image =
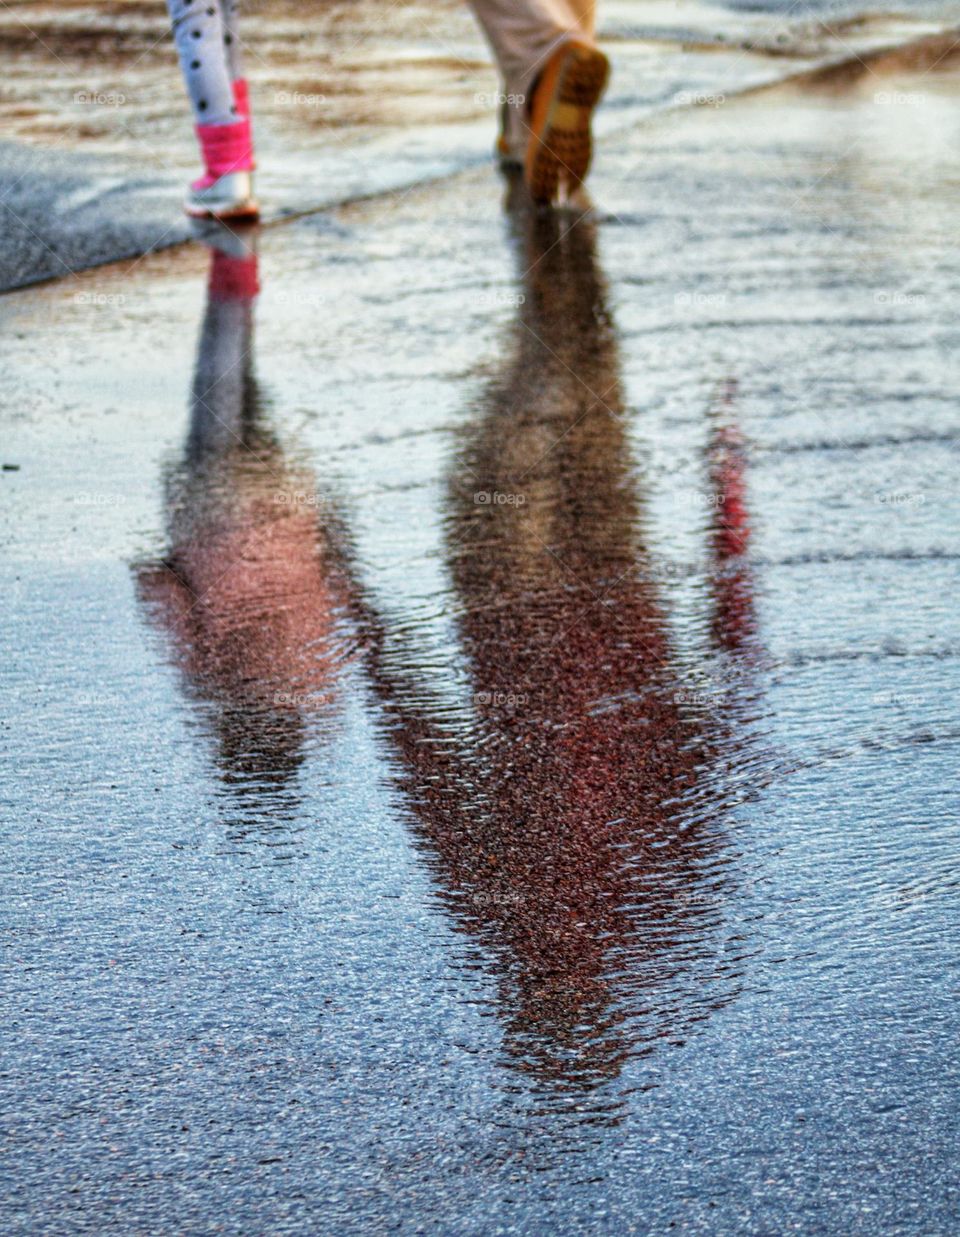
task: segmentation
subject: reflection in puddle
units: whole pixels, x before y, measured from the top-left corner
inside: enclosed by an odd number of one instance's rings
[[[736,672],[718,708],[693,707],[671,641],[647,547],[628,442],[615,329],[595,251],[594,225],[512,211],[522,291],[501,374],[492,381],[457,456],[449,485],[446,550],[469,689],[460,714],[429,702],[415,650],[390,637],[372,643],[371,665],[399,758],[399,780],[415,810],[415,833],[453,919],[480,947],[481,965],[495,973],[506,1062],[532,1081],[547,1106],[574,1106],[599,1119],[615,1119],[623,1101],[615,1086],[626,1058],[677,1040],[736,993],[743,946],[724,925],[725,907],[736,882],[717,783],[738,752]],[[712,544],[717,582],[712,629],[719,657],[748,646],[752,612],[744,558],[747,536],[742,450],[733,420],[733,385],[717,408],[707,472],[726,497],[715,509]]]
[[[734,651],[750,648],[755,634],[752,582],[747,555],[750,533],[746,500],[746,461],[745,446],[736,421],[736,383],[729,379],[723,386],[714,407],[707,461],[710,484],[711,531],[714,572],[714,616],[712,633],[717,647]]]
[[[654,562],[647,546],[619,374],[618,342],[596,253],[593,222],[510,211],[521,284],[505,357],[459,447],[446,491],[445,545],[459,648],[469,680],[459,705],[437,704],[415,623],[388,623],[351,583],[350,540],[311,474],[288,458],[270,427],[252,370],[252,311],[257,275],[255,254],[214,248],[185,452],[167,480],[167,560],[139,571],[140,594],[157,624],[168,633],[185,683],[216,740],[219,772],[233,815],[231,834],[282,847],[299,805],[297,784],[313,727],[328,734],[338,715],[338,676],[362,634],[366,670],[385,719],[395,776],[410,810],[413,834],[451,920],[471,941],[466,967],[484,969],[495,981],[505,1063],[550,1109],[574,1109],[577,1121],[616,1121],[624,1106],[623,1064],[665,1041],[675,1043],[736,994],[746,943],[730,925],[730,897],[742,884],[725,826],[724,778],[744,756],[748,674],[754,646],[743,449],[735,423],[736,388],[727,382],[714,409],[703,480],[712,486],[712,640],[718,660],[732,667],[720,693],[697,693],[672,643]]]
[[[296,783],[312,715],[336,715],[338,674],[347,655],[345,576],[326,528],[332,526],[328,496],[319,493],[313,475],[291,462],[272,429],[254,373],[253,307],[258,288],[257,255],[248,243],[225,231],[213,233],[207,302],[192,389],[190,423],[183,456],[167,477],[166,509],[169,550],[164,562],[139,568],[139,592],[154,622],[166,631],[190,696],[199,702],[216,740],[220,779],[229,792],[237,832],[253,829],[264,843],[282,829],[297,803]]]

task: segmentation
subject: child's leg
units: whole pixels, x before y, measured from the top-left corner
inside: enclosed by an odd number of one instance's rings
[[[168,0],[175,41],[185,82],[197,124],[203,126],[231,125],[237,121],[238,111],[234,98],[228,61],[228,52],[237,40],[225,45],[225,30],[219,0]]]
[[[248,84],[243,71],[241,48],[239,33],[239,18],[240,0],[221,0],[224,31],[224,43],[226,54],[228,72],[231,79],[234,99],[238,114],[242,117],[250,116],[250,106]]]
[[[222,13],[224,43],[229,75],[233,82],[244,77],[242,66],[241,47],[238,22],[240,5],[239,0],[219,0]]]
[[[232,70],[239,71],[239,43],[236,30],[236,0],[168,0],[180,62],[196,121],[196,130],[203,156],[206,174],[192,184],[184,207],[190,215],[225,219],[254,218],[257,214],[250,174],[254,166],[250,120],[244,81],[231,79]]]

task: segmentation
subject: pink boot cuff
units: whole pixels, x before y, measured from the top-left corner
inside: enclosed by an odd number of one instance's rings
[[[208,176],[215,179],[235,171],[248,171],[254,168],[250,120],[247,116],[235,123],[227,125],[197,125],[196,130],[202,152],[205,168]]]
[[[250,110],[249,91],[247,79],[236,79],[232,82],[234,102],[237,109],[237,114],[242,118],[249,118],[251,114]]]

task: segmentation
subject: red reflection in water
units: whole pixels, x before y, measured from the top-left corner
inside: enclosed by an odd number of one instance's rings
[[[345,643],[338,624],[348,607],[346,577],[333,542],[318,514],[327,503],[310,471],[291,465],[270,427],[253,368],[253,305],[259,288],[257,254],[232,233],[217,234],[211,255],[207,301],[192,390],[190,425],[183,458],[168,476],[167,491],[168,555],[162,563],[139,568],[139,590],[153,620],[170,636],[170,647],[192,695],[211,706],[225,779],[263,789],[285,784],[300,763],[306,716],[334,709]]]
[[[689,676],[671,641],[664,603],[647,546],[619,373],[618,345],[590,222],[516,213],[523,294],[505,357],[458,449],[448,490],[446,540],[458,645],[467,669],[468,691],[457,703],[436,704],[426,657],[381,618],[352,583],[348,538],[308,472],[293,468],[267,426],[251,366],[255,258],[214,254],[186,454],[168,484],[169,557],[162,566],[140,569],[141,594],[167,633],[191,694],[213,707],[224,777],[254,784],[258,811],[301,762],[307,714],[333,708],[349,630],[362,630],[368,672],[380,699],[416,838],[452,920],[476,946],[479,964],[495,976],[506,1059],[554,1098],[591,1092],[594,1118],[615,1119],[618,1101],[597,1091],[619,1077],[625,1057],[679,1038],[735,994],[745,945],[724,924],[737,878],[724,828],[730,798],[724,773],[742,758],[736,683],[692,706]],[[711,483],[722,495],[713,527],[715,643],[724,656],[738,652],[753,624],[747,550],[745,452],[735,430],[733,386],[729,386],[707,451]]]
[[[375,644],[372,664],[400,759],[400,780],[416,810],[416,833],[455,921],[481,945],[497,976],[507,1058],[554,1093],[589,1090],[619,1074],[625,1056],[680,1036],[735,992],[741,945],[723,933],[724,891],[730,888],[720,772],[737,759],[735,694],[726,689],[713,706],[689,708],[690,691],[675,655],[645,542],[620,381],[617,340],[596,258],[592,224],[515,214],[524,297],[512,330],[509,357],[458,449],[449,498],[447,545],[460,644],[468,667],[473,719],[430,705],[412,648]],[[710,460],[727,493],[713,541],[717,560],[746,549],[744,461],[729,427]],[[718,588],[716,635],[730,648],[752,619],[746,572],[739,576],[735,608]]]

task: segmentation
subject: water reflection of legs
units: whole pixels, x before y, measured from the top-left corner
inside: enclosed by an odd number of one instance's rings
[[[253,368],[253,309],[258,287],[258,262],[253,240],[219,229],[206,233],[211,247],[207,302],[192,388],[190,422],[183,456],[167,475],[166,504],[169,550],[164,562],[139,568],[140,593],[154,622],[166,632],[188,694],[195,700],[216,743],[221,784],[227,789],[234,831],[271,844],[285,845],[284,833],[298,801],[296,783],[311,717],[335,710],[337,677],[346,644],[339,626],[347,594],[343,567],[319,512],[329,509],[310,473],[290,462],[271,427]]]
[[[375,657],[375,677],[395,726],[405,785],[417,809],[416,827],[455,922],[479,941],[497,979],[506,1061],[531,1079],[550,1104],[584,1103],[592,1120],[617,1118],[619,1079],[625,1059],[680,1036],[736,993],[740,948],[724,928],[725,894],[733,884],[718,795],[715,812],[703,814],[718,788],[721,760],[735,751],[735,709],[720,719],[686,708],[659,592],[648,558],[619,377],[618,345],[590,222],[522,211],[511,215],[523,291],[501,377],[493,381],[460,452],[449,492],[448,552],[471,695],[459,722],[424,704],[412,649]]]

